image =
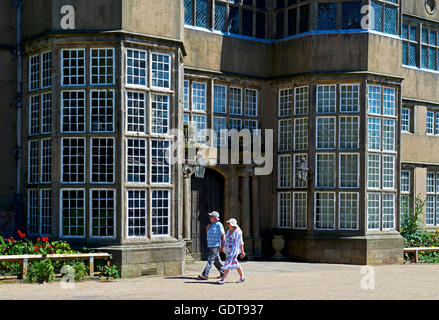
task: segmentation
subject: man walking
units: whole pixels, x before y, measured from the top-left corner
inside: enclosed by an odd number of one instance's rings
[[[209,213],[210,219],[210,224],[206,227],[208,252],[208,259],[207,264],[202,274],[198,276],[198,279],[203,280],[208,280],[210,270],[214,264],[217,269],[220,273],[220,277],[224,275],[223,266],[219,253],[224,250],[225,238],[225,233],[224,228],[222,224],[219,220],[219,212],[214,211]]]

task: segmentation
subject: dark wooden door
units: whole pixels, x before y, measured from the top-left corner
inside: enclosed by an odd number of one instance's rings
[[[224,225],[223,216],[224,218],[224,179],[222,175],[211,169],[206,169],[205,176],[203,179],[197,178],[193,175],[191,181],[192,211],[191,237],[192,243],[191,251],[194,258],[203,260],[207,259],[207,237],[205,229],[209,221],[208,213],[214,211],[219,212],[221,221]]]

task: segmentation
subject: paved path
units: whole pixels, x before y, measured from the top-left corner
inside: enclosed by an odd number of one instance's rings
[[[205,281],[199,281],[195,278],[202,270],[205,262],[197,262],[193,265],[189,265],[184,275],[175,277],[145,277],[133,279],[123,279],[112,282],[90,281],[75,283],[75,289],[71,290],[62,289],[59,281],[41,285],[0,283],[0,299],[65,299],[78,300],[133,299],[196,300],[200,299],[215,300],[219,297],[231,299],[259,300],[274,299],[387,299],[439,299],[439,265],[414,264],[382,266],[374,267],[375,275],[375,288],[371,290],[361,289],[361,282],[365,275],[361,273],[362,266],[327,264],[317,264],[282,262],[248,262],[243,264],[243,268],[246,274],[247,281],[241,284],[234,283],[238,278],[236,271],[232,272],[228,283],[222,286],[216,284],[217,270],[211,272],[212,279]]]

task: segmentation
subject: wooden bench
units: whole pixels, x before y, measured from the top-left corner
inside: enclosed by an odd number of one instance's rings
[[[89,260],[90,277],[94,275],[94,259],[106,259],[110,258],[110,254],[106,253],[85,253],[83,254],[58,254],[36,255],[8,255],[0,256],[0,262],[22,262],[22,278],[25,279],[28,271],[28,266],[30,261],[39,261],[47,259],[54,261],[57,260]],[[11,277],[3,277],[6,278],[13,278]]]
[[[435,252],[439,251],[439,247],[413,247],[411,248],[404,248],[404,253],[415,253],[415,261],[417,264],[418,260],[418,255],[419,251],[426,251]]]

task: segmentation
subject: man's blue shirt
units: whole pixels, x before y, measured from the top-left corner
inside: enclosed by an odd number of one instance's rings
[[[211,248],[216,247],[221,245],[221,236],[225,233],[224,228],[221,222],[218,221],[211,225],[211,226],[208,231],[207,238],[207,243],[209,248]]]

